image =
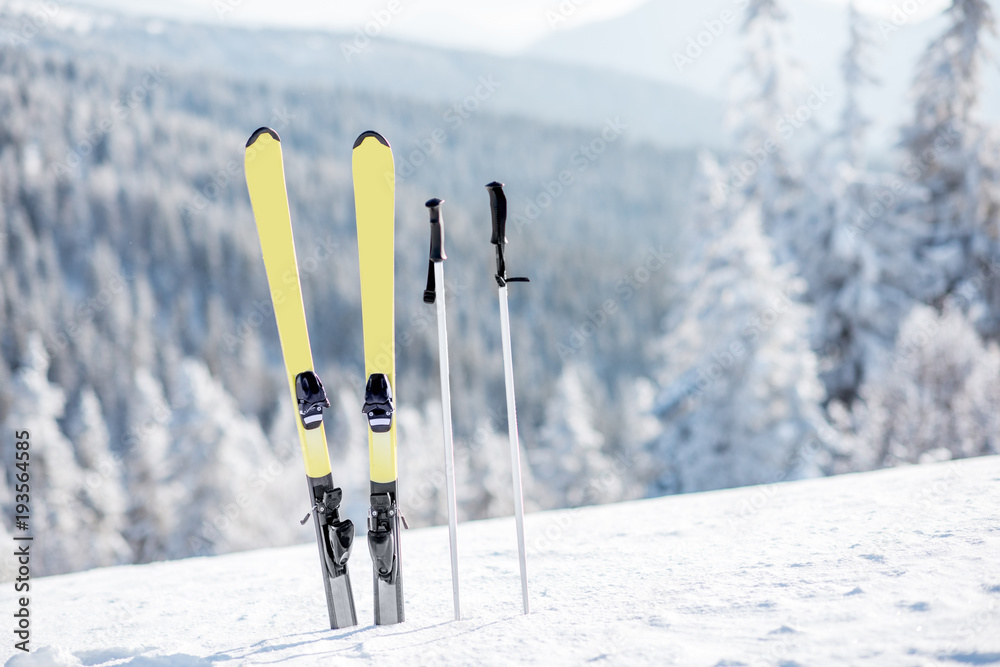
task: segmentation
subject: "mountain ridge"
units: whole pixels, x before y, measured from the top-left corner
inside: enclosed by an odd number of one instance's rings
[[[64,21],[60,27],[78,47],[140,62],[170,62],[171,66],[241,77],[250,73],[281,82],[336,86],[412,99],[449,108],[475,97],[479,78],[491,76],[501,83],[496,91],[478,102],[500,114],[516,115],[578,128],[601,128],[608,117],[621,116],[629,122],[636,141],[647,140],[668,148],[718,144],[723,105],[716,99],[686,88],[622,74],[528,58],[498,56],[411,44],[380,35],[358,44],[356,35],[308,29],[223,26],[158,18],[154,20],[78,5],[67,5],[92,18],[76,22]],[[189,49],[189,39],[199,44],[199,50]]]

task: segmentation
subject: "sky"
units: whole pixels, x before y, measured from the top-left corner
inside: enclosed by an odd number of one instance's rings
[[[264,0],[149,0],[140,4],[130,0],[89,0],[89,4],[234,25],[273,25],[323,28],[340,31],[368,30],[373,34],[438,46],[513,55],[555,30],[564,30],[623,15],[649,0],[505,0],[501,3],[463,0]],[[911,4],[918,7],[909,19],[918,20],[940,11],[949,0],[857,0],[858,7],[874,15],[889,18],[898,7]],[[821,0],[845,6],[850,0]],[[791,0],[791,7],[804,0]],[[738,6],[742,0],[732,0]]]

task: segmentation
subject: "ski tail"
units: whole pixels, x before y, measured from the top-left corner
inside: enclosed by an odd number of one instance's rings
[[[334,485],[322,417],[323,409],[330,406],[323,385],[314,371],[299,278],[286,191],[280,140],[275,130],[263,127],[253,133],[246,144],[245,167],[247,185],[256,222],[276,318],[291,398],[301,417],[296,422],[303,457],[319,552],[331,629],[356,625],[356,615],[347,564],[354,538],[354,523],[340,517],[341,490]]]
[[[341,519],[339,509],[342,497],[342,490],[334,486],[331,474],[321,479],[308,478],[310,494],[315,502],[312,512],[319,551],[331,629],[349,627],[357,624],[356,614],[347,563],[352,549],[355,532],[354,523],[348,519]]]
[[[371,506],[368,527],[368,543],[373,562],[375,619],[376,625],[388,625],[402,622],[404,618],[402,590],[400,548],[400,515],[396,497],[396,483],[383,484],[372,482]]]
[[[358,137],[353,147],[352,165],[356,211],[361,284],[366,385],[364,408],[369,425],[371,504],[368,520],[368,541],[373,567],[376,624],[392,624],[404,621],[402,584],[396,446],[396,421],[394,415],[395,371],[394,306],[394,166],[390,144],[378,132],[366,131]]]

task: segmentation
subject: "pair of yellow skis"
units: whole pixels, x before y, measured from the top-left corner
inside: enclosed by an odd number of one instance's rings
[[[368,522],[368,541],[374,567],[375,624],[394,624],[404,620],[399,547],[400,518],[397,500],[396,428],[393,403],[394,373],[394,167],[390,145],[379,133],[366,132],[359,136],[353,148],[353,171],[361,278],[366,387],[365,409],[369,422],[371,505]],[[271,128],[260,128],[247,141],[245,161],[246,179],[263,253],[292,400],[299,408],[298,432],[302,449],[328,606],[331,628],[349,627],[357,623],[347,564],[354,538],[354,524],[340,517],[341,490],[334,485],[322,420],[323,408],[330,406],[322,385],[314,370],[300,286],[285,183],[280,138]]]

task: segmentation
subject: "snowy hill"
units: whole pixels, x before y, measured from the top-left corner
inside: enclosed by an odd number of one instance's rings
[[[352,91],[388,95],[442,107],[442,114],[471,97],[470,110],[514,115],[559,125],[584,128],[601,128],[608,117],[620,116],[629,126],[632,140],[651,140],[667,148],[720,144],[718,130],[723,110],[719,100],[683,86],[573,64],[444,49],[397,41],[381,35],[360,42],[355,35],[311,29],[259,29],[204,22],[152,18],[70,3],[45,27],[62,33],[36,46],[49,50],[108,55],[136,66],[165,66],[170,71],[209,72],[239,79],[251,75],[277,83],[336,87]],[[0,21],[8,14],[16,25],[21,20],[18,5],[0,6]]]
[[[1000,528],[1000,456],[963,461],[530,515],[527,521],[532,614],[521,616],[512,520],[504,519],[468,523],[459,527],[464,620],[453,623],[446,531],[438,528],[409,531],[404,542],[407,621],[401,626],[374,627],[367,557],[361,544],[351,560],[360,627],[328,631],[314,545],[89,571],[32,581],[32,652],[5,659],[7,665],[160,665],[257,664],[294,660],[295,664],[492,664],[853,665],[1000,664]],[[4,586],[1,600],[7,619],[14,604],[11,586]]]
[[[621,16],[609,20],[573,27],[557,23],[553,32],[524,51],[524,55],[553,62],[571,63],[627,74],[695,90],[703,94],[725,100],[734,67],[741,61],[741,4],[730,0],[687,3],[652,0]],[[893,145],[899,139],[895,127],[912,113],[908,93],[916,63],[929,41],[943,29],[944,20],[924,3],[915,3],[893,21],[892,15],[872,17],[876,48],[871,59],[880,84],[864,94],[864,108],[873,115],[875,147],[880,150]],[[821,85],[832,91],[835,102],[817,114],[828,127],[833,125],[842,109],[844,94],[841,63],[848,39],[846,6],[818,0],[794,0],[787,3],[796,59],[801,66],[805,87]],[[984,89],[984,114],[991,119],[1000,118],[1000,72],[988,67]],[[690,64],[677,65],[675,53],[691,58]],[[1000,8],[1000,3],[991,2],[995,12]]]

